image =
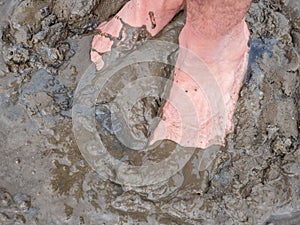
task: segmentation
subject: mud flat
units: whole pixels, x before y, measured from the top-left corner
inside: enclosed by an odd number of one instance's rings
[[[235,114],[235,132],[227,136],[226,147],[215,147],[205,150],[197,150],[186,166],[170,179],[160,184],[144,187],[134,187],[122,186],[101,178],[86,162],[78,149],[72,130],[72,109],[74,92],[80,79],[90,64],[89,50],[94,28],[101,22],[113,16],[127,1],[123,0],[61,1],[16,0],[12,1],[1,1],[0,8],[1,12],[0,99],[0,149],[1,153],[0,186],[0,224],[11,224],[149,224],[256,224],[300,224],[300,171],[299,106],[300,40],[300,3],[296,0],[285,0],[253,1],[246,19],[251,32],[251,51],[248,71]],[[151,155],[125,150],[111,134],[103,99],[99,99],[95,116],[99,124],[99,131],[113,156],[129,163],[138,164],[148,157],[154,161],[162,159],[169,153],[160,150]],[[148,98],[137,104],[132,117],[138,114],[140,119],[131,121],[135,134],[147,136],[148,118],[157,115],[160,106],[155,99]],[[176,37],[184,24],[184,17],[181,12],[157,38],[176,43]],[[154,63],[140,65],[141,70],[167,77],[171,76],[172,67]],[[138,74],[138,68],[133,65],[120,73]],[[173,143],[164,143],[172,147]]]

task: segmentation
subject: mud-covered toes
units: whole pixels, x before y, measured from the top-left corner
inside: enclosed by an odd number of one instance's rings
[[[113,44],[113,38],[119,37],[120,32],[124,23],[125,23],[132,27],[139,27],[146,26],[147,31],[153,36],[157,34],[161,29],[169,23],[169,22],[182,7],[183,5],[183,0],[159,0],[155,1],[135,0],[131,0],[120,10],[114,18],[107,22],[100,24],[97,29],[99,30],[100,34],[95,36],[92,43],[91,59],[96,65],[98,70],[102,68],[103,64],[101,54],[105,52],[109,52]]]

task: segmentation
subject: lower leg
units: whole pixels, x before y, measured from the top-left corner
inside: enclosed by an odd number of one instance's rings
[[[187,30],[194,31],[195,39],[202,44],[195,44],[192,48],[195,52],[206,64],[219,85],[222,92],[225,104],[227,105],[226,110],[227,115],[226,132],[231,131],[233,127],[232,118],[239,91],[242,85],[242,81],[247,68],[249,31],[245,22],[245,16],[251,4],[251,0],[243,0],[239,1],[233,0],[226,0],[222,1],[216,0],[191,0],[187,2]],[[183,46],[190,45],[184,36],[181,40]]]
[[[219,39],[227,35],[235,26],[243,21],[246,13],[250,6],[252,0],[242,0],[238,1],[234,0],[187,0],[187,24],[190,24],[194,31],[200,36],[205,37],[211,39]]]

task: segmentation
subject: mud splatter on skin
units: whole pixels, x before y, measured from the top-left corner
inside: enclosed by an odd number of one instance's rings
[[[149,15],[151,22],[152,26],[150,27],[153,29],[155,29],[156,25],[156,20],[155,19],[154,12],[150,11],[149,14]]]
[[[3,52],[0,58],[2,65],[0,73],[0,123],[1,131],[0,142],[1,156],[0,185],[0,223],[51,224],[144,224],[247,224],[251,225],[265,222],[276,224],[299,224],[299,169],[300,159],[299,136],[299,55],[300,43],[299,4],[298,0],[282,1],[273,0],[263,1],[254,1],[247,16],[252,39],[252,55],[248,78],[241,92],[235,115],[235,132],[227,137],[227,147],[215,150],[216,158],[210,166],[201,166],[202,170],[198,169],[200,160],[205,158],[202,150],[197,151],[184,169],[171,179],[159,185],[135,188],[123,187],[102,179],[86,164],[77,148],[72,132],[72,123],[70,116],[73,92],[83,72],[82,67],[88,64],[89,51],[83,51],[91,43],[87,36],[97,24],[111,17],[126,1],[117,0],[95,1],[76,0],[75,2],[57,1],[44,2],[26,0],[20,5],[15,2],[4,2],[4,9],[11,9],[14,22],[1,23],[1,44]],[[131,121],[137,132],[143,133],[139,125],[147,125],[144,118],[147,110],[157,109],[159,105],[152,98],[137,104],[135,113],[142,119]],[[122,158],[125,152],[129,157],[123,161],[139,164],[149,156],[132,154],[116,144],[114,149],[109,134],[103,134],[116,157]],[[177,18],[174,26],[164,31],[159,38],[170,41],[172,36],[177,36],[184,22],[183,18]],[[142,67],[167,76],[171,69],[160,65],[139,65]],[[136,43],[118,42],[130,52]],[[120,75],[130,73],[134,79],[134,67],[123,70]],[[167,156],[163,154],[153,154],[153,162]],[[136,37],[135,41],[144,41],[148,38],[146,31],[141,39]],[[136,30],[132,29],[132,38]],[[113,96],[106,93],[106,98]],[[20,192],[27,194],[15,195]]]

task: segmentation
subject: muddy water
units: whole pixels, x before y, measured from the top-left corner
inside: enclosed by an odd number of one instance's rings
[[[119,0],[71,1],[25,1],[1,1],[1,23],[0,118],[0,149],[1,153],[0,186],[0,224],[175,224],[300,224],[300,176],[299,119],[300,6],[298,0],[280,1],[253,1],[247,19],[252,38],[250,63],[235,115],[235,131],[227,137],[227,147],[214,146],[206,150],[196,150],[188,164],[170,179],[158,184],[140,187],[122,186],[104,179],[89,166],[79,151],[73,134],[71,113],[75,88],[89,65],[91,33],[97,24],[113,16],[126,1]],[[130,164],[139,164],[150,158],[154,161],[164,158],[175,148],[174,143],[164,143],[163,147],[150,155],[137,151],[129,151],[116,140],[109,120],[106,102],[100,94],[95,113],[99,134],[112,155]],[[130,120],[133,135],[147,137],[148,119],[159,114],[157,99],[149,98],[137,103],[134,114],[141,115],[139,120]],[[161,64],[143,64],[138,67],[134,65],[120,72],[119,77],[126,73],[136,76],[141,69],[156,76],[171,76],[172,67]],[[184,23],[184,15],[178,15],[174,21],[159,35],[158,39],[174,42]],[[162,93],[161,84],[157,84],[158,95]],[[115,81],[121,80],[116,76]],[[117,84],[112,80],[111,85]]]

